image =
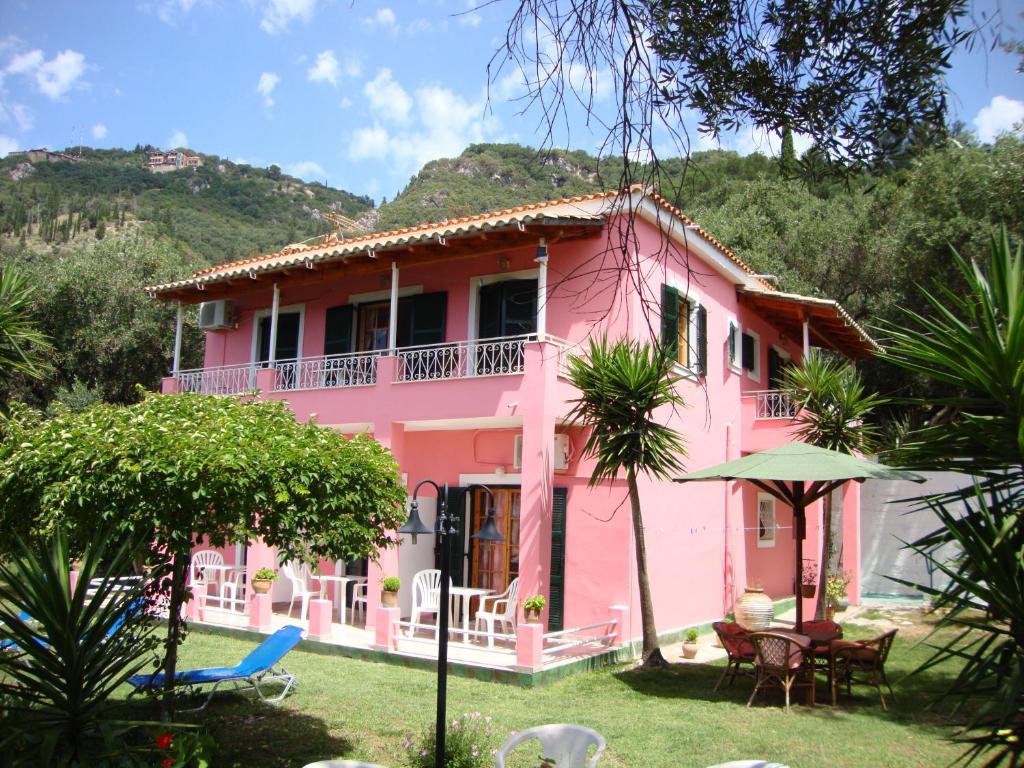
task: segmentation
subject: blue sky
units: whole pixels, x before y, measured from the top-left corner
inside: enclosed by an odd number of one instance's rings
[[[491,111],[485,110],[486,66],[503,37],[511,0],[475,7],[473,0],[222,0],[52,1],[0,0],[0,154],[33,147],[61,148],[80,142],[96,147],[182,146],[261,166],[277,163],[287,172],[378,199],[395,195],[428,159],[458,155],[470,143],[488,140],[538,144],[539,113],[518,114],[522,106],[506,98],[516,92],[517,78],[511,76],[492,90]],[[1017,59],[998,51],[958,52],[950,78],[952,113],[986,140],[1024,120],[1024,76],[1015,73]],[[723,145],[743,152],[771,150],[772,143],[745,131],[723,138]],[[563,145],[593,151],[600,138],[579,122]],[[1003,3],[1002,11],[1023,38],[1021,7]],[[608,81],[599,71],[594,82],[599,98],[608,98]],[[989,12],[998,7],[993,0],[984,0],[975,6]]]

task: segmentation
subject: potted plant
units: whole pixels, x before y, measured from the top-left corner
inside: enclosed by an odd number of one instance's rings
[[[278,578],[276,570],[268,568],[260,568],[254,573],[252,583],[254,592],[258,594],[264,594],[269,593],[274,581]]]
[[[539,594],[528,597],[523,603],[524,618],[527,623],[539,623],[541,614],[546,602],[544,596]]]
[[[802,565],[800,591],[803,598],[811,599],[815,597],[818,578],[818,566],[815,560],[804,559]]]
[[[847,604],[847,589],[850,581],[849,577],[844,574],[832,574],[826,580],[826,586],[825,593],[827,602],[826,613],[828,619],[832,620],[837,609],[845,608]]]
[[[685,659],[693,659],[697,656],[698,646],[697,640],[698,638],[698,633],[696,629],[691,628],[687,630],[685,637],[686,638],[682,645],[683,655]]]
[[[399,577],[395,576],[386,576],[381,581],[381,604],[385,607],[398,607],[398,593],[401,585]]]

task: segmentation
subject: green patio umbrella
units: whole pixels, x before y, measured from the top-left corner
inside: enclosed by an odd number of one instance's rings
[[[924,483],[925,478],[915,473],[886,466],[847,454],[796,441],[785,445],[748,455],[738,459],[684,475],[674,481],[681,482],[712,480],[746,480],[792,507],[796,531],[796,572],[799,579],[803,556],[803,542],[806,532],[805,506],[825,496],[849,480],[863,482],[868,479],[900,479]],[[796,628],[801,632],[803,625],[802,601],[798,598],[796,602]]]

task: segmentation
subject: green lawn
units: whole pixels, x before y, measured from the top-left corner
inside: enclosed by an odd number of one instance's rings
[[[581,674],[535,690],[449,677],[448,717],[475,710],[494,718],[501,742],[508,732],[543,723],[566,722],[588,725],[604,734],[609,746],[600,768],[627,766],[650,768],[699,768],[730,759],[767,758],[798,768],[848,768],[947,765],[961,750],[945,740],[953,732],[950,720],[924,706],[953,672],[948,668],[907,680],[899,679],[924,658],[928,650],[915,644],[928,627],[915,613],[915,626],[902,626],[888,664],[899,701],[884,713],[871,688],[854,688],[855,699],[842,699],[839,708],[798,706],[787,716],[776,699],[762,700],[749,710],[745,705],[751,682],[741,679],[718,693],[711,692],[721,668],[677,664],[669,672],[647,672],[621,667]],[[435,676],[430,672],[296,651],[287,656],[287,668],[300,679],[299,689],[277,708],[230,696],[217,698],[206,712],[192,719],[207,724],[220,747],[215,766],[301,766],[316,759],[339,757],[367,760],[395,767],[405,764],[403,742],[405,731],[419,732],[434,720]],[[181,650],[182,668],[232,664],[252,647],[250,643],[194,631]],[[847,624],[848,638],[877,634],[877,628]],[[536,765],[536,755],[527,749],[519,765]],[[827,698],[822,684],[818,700]]]

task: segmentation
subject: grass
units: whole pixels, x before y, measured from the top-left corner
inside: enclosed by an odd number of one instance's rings
[[[787,716],[777,699],[759,700],[752,709],[745,706],[751,683],[742,679],[716,693],[712,691],[721,667],[677,664],[667,671],[643,671],[624,666],[578,675],[535,690],[449,677],[448,719],[475,710],[495,718],[498,744],[512,731],[552,721],[588,725],[604,735],[609,745],[600,767],[699,768],[728,760],[758,758],[782,762],[793,768],[887,766],[941,766],[952,762],[963,750],[946,739],[953,733],[953,722],[925,706],[956,672],[948,666],[911,679],[901,679],[928,655],[928,649],[916,644],[930,628],[921,613],[900,613],[894,617],[901,630],[887,665],[899,701],[883,712],[872,688],[854,687],[854,699],[841,699],[839,708],[797,706]],[[206,724],[218,743],[217,766],[300,766],[326,757],[360,759],[397,767],[407,763],[403,743],[406,731],[420,732],[433,722],[436,690],[434,673],[296,651],[287,656],[287,668],[302,681],[296,692],[277,708],[226,695],[214,700],[207,712],[191,719]],[[181,650],[181,668],[233,664],[251,648],[250,643],[194,631]],[[868,623],[846,625],[848,638],[878,635],[878,622],[891,617],[875,612]],[[527,748],[521,751],[518,766],[535,765],[537,755]],[[828,700],[824,685],[819,686],[819,701]]]

